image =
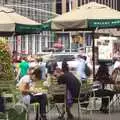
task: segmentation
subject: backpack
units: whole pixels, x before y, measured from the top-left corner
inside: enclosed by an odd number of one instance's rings
[[[91,70],[87,64],[86,62],[85,67],[85,73],[88,78],[91,74]]]

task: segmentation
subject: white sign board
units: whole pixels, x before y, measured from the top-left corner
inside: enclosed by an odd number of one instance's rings
[[[101,38],[97,39],[98,53],[98,59],[101,60],[112,60],[113,56],[113,41],[116,40],[115,37],[99,37]]]
[[[98,52],[99,54],[98,59],[105,60],[112,60],[112,50],[110,46],[100,45],[102,46],[99,46]]]

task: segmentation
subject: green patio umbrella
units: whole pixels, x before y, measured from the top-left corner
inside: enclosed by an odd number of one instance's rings
[[[99,28],[115,28],[120,27],[120,12],[109,7],[105,5],[99,4],[95,2],[90,2],[90,3],[83,5],[80,7],[69,12],[63,14],[51,20],[51,29],[56,30],[79,30],[83,29],[88,30]]]
[[[44,27],[45,29],[45,25],[43,26],[39,24],[41,23],[38,23],[28,18],[18,14],[12,9],[6,7],[0,6],[0,36],[5,36],[15,34],[27,34],[38,33],[42,31],[40,30],[45,30]]]
[[[93,57],[93,79],[95,75],[95,53],[94,33],[96,29],[116,28],[119,28],[120,26],[120,12],[109,7],[105,5],[99,4],[95,2],[90,2],[90,3],[80,6],[80,7],[69,12],[68,12],[56,17],[49,22],[47,23],[50,24],[51,24],[51,30],[62,30],[67,31],[88,30],[86,31],[90,30],[92,34],[93,38]]]

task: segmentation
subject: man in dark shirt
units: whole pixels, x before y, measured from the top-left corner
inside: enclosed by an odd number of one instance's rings
[[[70,72],[69,73],[69,69],[67,63],[64,67],[63,65],[62,72],[59,74],[57,74],[58,79],[58,83],[61,84],[66,84],[67,91],[66,92],[67,96],[66,94],[66,106],[67,104],[66,108],[67,114],[69,119],[73,119],[73,116],[70,110],[70,108],[71,108],[75,98],[78,98],[81,84],[80,83],[78,79]]]
[[[56,62],[54,57],[52,56],[48,62],[46,63],[47,73],[49,74],[53,74],[56,69],[57,65],[57,62]]]

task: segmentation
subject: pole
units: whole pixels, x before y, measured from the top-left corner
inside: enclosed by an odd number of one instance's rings
[[[94,82],[95,74],[95,47],[94,34],[95,33],[93,29],[92,34],[92,54],[93,66],[93,80]]]
[[[69,33],[70,45],[70,54],[72,51],[72,36],[70,31]],[[73,10],[72,9],[72,2],[73,1],[69,0],[69,11]]]
[[[83,42],[84,54],[86,54],[86,34],[87,33],[83,32]]]
[[[72,2],[73,1],[69,0],[69,11],[73,10],[72,9]]]

